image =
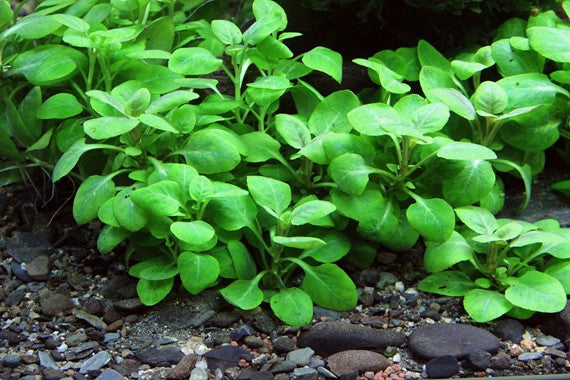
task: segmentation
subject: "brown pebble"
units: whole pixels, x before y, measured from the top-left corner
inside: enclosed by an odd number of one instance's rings
[[[120,320],[117,320],[108,325],[107,330],[107,331],[112,332],[114,332],[118,330],[123,325],[124,321],[122,319],[118,319]]]

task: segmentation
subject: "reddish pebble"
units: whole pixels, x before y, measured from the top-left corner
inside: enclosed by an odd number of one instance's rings
[[[237,342],[232,340],[230,344],[231,346],[238,347],[239,345]]]
[[[478,371],[480,372],[475,372],[474,375],[476,377],[485,377],[487,376],[486,372],[482,371]]]
[[[322,316],[319,318],[321,322],[326,322],[328,319],[328,317],[324,316]]]
[[[364,373],[364,377],[367,379],[373,380],[375,379],[375,375],[374,372],[370,371],[368,371]]]

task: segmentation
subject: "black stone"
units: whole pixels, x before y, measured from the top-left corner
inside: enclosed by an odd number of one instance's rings
[[[8,239],[6,246],[7,253],[19,263],[29,263],[37,257],[43,254],[48,256],[51,251],[51,246],[47,240],[42,235],[26,232],[22,232]]]
[[[490,366],[491,359],[492,355],[486,351],[480,350],[476,350],[469,353],[467,357],[467,365],[471,368],[475,370],[484,370]]]
[[[60,370],[47,367],[49,368],[44,368],[42,369],[42,373],[43,375],[45,380],[57,380],[61,379],[65,377],[64,373]]]
[[[26,292],[25,290],[15,290],[11,292],[10,292],[6,298],[5,301],[6,306],[10,307],[15,305],[19,305],[21,303],[25,296]]]
[[[240,320],[241,316],[240,312],[235,311],[233,312],[222,312],[215,315],[208,320],[206,324],[208,326],[212,326],[222,328],[227,328]]]
[[[560,339],[564,341],[570,340],[570,301],[568,301],[565,308],[561,311],[553,315],[549,314],[547,318],[543,318],[544,322],[540,329],[545,333],[551,335]]]
[[[8,368],[15,368],[19,366],[22,362],[20,355],[14,354],[9,354],[4,357],[1,362],[3,366],[7,367]]]
[[[427,307],[425,310],[420,313],[420,317],[425,318],[430,318],[435,321],[439,321],[441,318],[439,311],[434,308],[430,307]]]
[[[426,372],[429,378],[448,378],[458,373],[459,369],[459,365],[454,357],[450,355],[446,355],[434,358],[427,362],[426,367]]]
[[[270,372],[274,374],[283,373],[287,373],[292,371],[297,367],[296,363],[291,362],[291,361],[284,360],[282,361],[277,362],[270,368]]]
[[[24,269],[22,269],[21,265],[15,261],[12,261],[10,264],[11,272],[12,270],[13,275],[21,281],[25,283],[33,282],[34,281]]]
[[[275,376],[271,373],[266,371],[256,371],[252,369],[248,368],[244,368],[237,377],[236,380],[273,380]]]
[[[289,352],[295,349],[296,344],[294,340],[288,337],[284,336],[280,336],[272,341],[273,348],[277,351],[282,353]]]
[[[297,347],[310,347],[319,355],[324,356],[328,356],[338,352],[354,349],[366,348],[379,349],[383,349],[389,346],[394,347],[400,347],[406,343],[406,336],[400,332],[389,330],[379,330],[368,327],[338,322],[324,322],[316,324],[298,338]]]
[[[519,321],[512,319],[505,319],[497,322],[494,331],[497,336],[503,340],[510,341],[517,344],[522,340],[522,335],[524,327]]]
[[[258,331],[270,335],[277,329],[277,327],[274,321],[271,317],[264,313],[259,313],[254,316],[252,323],[252,326]]]
[[[142,362],[149,365],[153,367],[164,366],[168,366],[172,364],[177,364],[181,360],[184,355],[177,346],[164,346],[159,348],[152,347],[140,350],[135,353],[135,357]]]
[[[256,333],[254,329],[248,325],[242,325],[230,333],[230,337],[234,340],[236,341],[240,341],[244,338],[248,336],[254,335]]]
[[[243,359],[250,362],[253,358],[252,354],[239,347],[227,345],[225,346],[221,346],[207,352],[205,356],[210,370],[214,371],[219,368],[223,373],[228,368],[238,366],[239,361]]]
[[[448,324],[438,323],[434,324],[417,326],[408,339],[410,347],[415,354],[428,359],[449,355],[459,359],[466,357],[469,353],[475,350],[481,350],[493,353],[499,349],[500,341],[497,337],[485,330],[474,326],[462,324]]]
[[[0,341],[2,340],[6,341],[9,345],[13,345],[18,344],[21,340],[20,336],[17,334],[11,331],[7,330],[1,330],[0,333]]]

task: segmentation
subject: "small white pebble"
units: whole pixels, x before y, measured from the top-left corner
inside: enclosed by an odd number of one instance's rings
[[[205,344],[200,344],[199,346],[194,349],[195,354],[199,356],[202,356],[209,351],[210,351],[210,347],[209,349]]]
[[[399,292],[403,292],[405,291],[405,287],[403,283],[404,282],[398,281],[394,284],[396,290]]]
[[[201,360],[196,363],[195,368],[201,369],[202,370],[206,370],[208,367],[207,361],[205,360]]]
[[[68,348],[68,346],[64,343],[61,344],[61,345],[57,347],[57,351],[60,352],[66,352]]]
[[[401,361],[401,355],[398,353],[397,353],[393,356],[392,361],[395,363],[400,363]]]

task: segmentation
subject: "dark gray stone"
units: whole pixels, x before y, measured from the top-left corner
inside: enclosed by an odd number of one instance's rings
[[[237,328],[230,333],[230,337],[234,340],[236,341],[240,341],[244,338],[248,336],[254,335],[256,332],[253,328],[248,325],[242,325]]]
[[[135,357],[142,362],[150,365],[153,367],[163,366],[167,366],[171,364],[178,364],[184,355],[177,346],[164,346],[158,348],[152,347],[140,350],[135,353]]]
[[[429,378],[448,378],[458,373],[459,371],[459,365],[454,357],[450,355],[445,355],[434,358],[430,360],[426,363],[426,372]]]
[[[353,372],[380,371],[388,367],[390,364],[389,360],[380,353],[364,350],[348,350],[346,351],[338,352],[328,357],[327,361],[330,369],[336,376],[342,376]]]
[[[21,339],[20,335],[8,330],[0,330],[0,342],[3,340],[7,342],[9,345],[13,345],[18,344],[21,340]]]
[[[241,317],[241,313],[237,311],[233,311],[231,312],[223,312],[216,314],[209,319],[206,324],[209,326],[212,326],[222,328],[227,328],[231,326],[235,323],[239,321]]]
[[[284,336],[280,336],[272,341],[273,348],[277,351],[283,353],[291,351],[295,349],[296,344],[294,340],[288,337]]]
[[[41,255],[48,255],[51,251],[51,245],[42,235],[26,232],[22,232],[8,239],[6,246],[7,253],[13,258],[20,263],[29,263],[37,257]]]
[[[328,356],[338,352],[352,349],[365,348],[383,349],[389,346],[396,347],[400,347],[406,343],[406,338],[403,333],[391,330],[380,330],[362,326],[336,322],[323,322],[316,324],[300,336],[296,344],[300,347],[311,347],[319,356]]]
[[[542,346],[554,346],[560,343],[561,341],[560,339],[547,335],[542,335],[536,338],[536,343]]]
[[[284,360],[282,361],[276,362],[270,369],[269,371],[274,374],[285,373],[291,372],[293,370],[298,366],[295,363],[287,361],[288,360]]]
[[[86,334],[82,332],[78,332],[65,338],[65,342],[68,347],[74,347],[88,340],[88,338]]]
[[[42,254],[35,258],[30,262],[26,264],[26,269],[30,277],[36,281],[44,281],[48,280],[50,273],[50,258],[46,255]]]
[[[38,351],[38,356],[40,364],[41,367],[48,368],[59,369],[59,367],[55,362],[51,355],[48,351]]]
[[[110,361],[112,357],[110,353],[106,351],[101,351],[96,354],[84,362],[81,367],[79,372],[84,374],[93,371],[98,370],[104,366]]]
[[[11,272],[12,270],[13,275],[21,281],[25,283],[33,282],[34,281],[29,275],[25,269],[23,269],[21,264],[13,260],[10,264]]]
[[[334,310],[326,309],[318,306],[314,306],[313,314],[313,318],[318,320],[319,319],[323,317],[327,318],[330,320],[335,320],[333,321],[339,320],[342,316],[342,312],[341,312]]]
[[[263,343],[263,341],[261,337],[253,335],[252,335],[244,338],[244,343],[249,347],[253,349],[259,348],[262,347]]]
[[[502,351],[501,351],[496,354],[496,355],[492,357],[490,367],[494,369],[499,369],[499,370],[512,368],[511,367],[511,359],[510,355]]]
[[[489,352],[481,350],[477,350],[470,352],[467,358],[467,365],[471,368],[479,371],[484,370],[490,366],[491,359],[492,355]]]
[[[294,363],[300,367],[307,366],[309,365],[314,354],[314,352],[311,348],[307,347],[307,348],[298,349],[293,351],[290,351],[287,355],[286,360]]]
[[[570,339],[570,301],[568,301],[565,308],[561,311],[553,315],[549,313],[546,318],[543,318],[544,323],[540,326],[543,333],[549,334],[560,339],[564,341]]]
[[[199,327],[203,325],[217,313],[213,310],[211,310],[207,309],[209,310],[204,310],[193,316],[190,320],[190,325],[193,327]]]
[[[8,294],[5,300],[5,304],[10,307],[19,305],[21,303],[25,296],[26,292],[25,290],[14,290]]]
[[[318,371],[315,369],[307,367],[303,367],[305,368],[297,368],[293,370],[293,373],[291,377],[291,380],[317,380],[319,376]]]
[[[83,343],[73,348],[71,351],[72,354],[77,355],[83,353],[87,351],[91,351],[99,347],[98,343],[94,341],[90,341]]]
[[[61,379],[65,376],[62,370],[47,367],[49,368],[46,368],[42,369],[42,375],[43,373],[44,380],[59,380]]]
[[[526,352],[524,353],[523,353],[518,356],[518,360],[522,361],[531,360],[536,360],[541,359],[544,355],[544,353],[542,352]]]
[[[40,305],[42,309],[42,313],[47,316],[55,316],[61,313],[64,313],[70,310],[73,306],[72,302],[70,297],[66,295],[48,290],[49,289],[43,288],[39,293],[39,299]]]
[[[4,357],[3,357],[1,362],[3,366],[7,367],[8,368],[15,368],[19,366],[21,364],[22,360],[19,354],[9,354]]]
[[[512,319],[505,319],[497,322],[494,331],[497,336],[503,340],[510,341],[517,344],[522,340],[522,335],[524,327],[519,321]]]
[[[108,369],[104,371],[95,379],[98,380],[125,380],[126,378],[118,372],[112,369]]]
[[[271,373],[267,371],[257,371],[253,369],[249,368],[244,368],[240,373],[236,379],[237,380],[274,380],[275,376]]]
[[[498,350],[500,343],[499,339],[495,336],[487,331],[474,326],[461,324],[448,324],[436,323],[438,324],[423,325],[416,327],[409,338],[409,345],[413,352],[420,356],[428,359],[448,355],[458,358],[464,358],[471,352],[477,350],[481,350],[493,353]]]
[[[255,315],[251,324],[257,331],[270,335],[277,329],[277,327],[274,321],[270,316],[262,312]]]
[[[241,359],[243,359],[250,362],[253,358],[252,354],[239,347],[227,345],[223,346],[217,347],[209,351],[204,355],[207,361],[209,369],[213,372],[219,368],[223,372],[230,367],[236,367]]]
[[[102,319],[83,310],[79,309],[78,309],[73,312],[73,315],[79,319],[83,320],[89,324],[97,329],[102,331],[106,331],[107,329],[107,325]]]

